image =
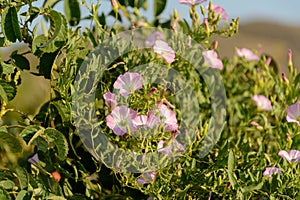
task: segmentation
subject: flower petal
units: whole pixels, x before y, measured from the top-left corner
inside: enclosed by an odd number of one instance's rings
[[[213,50],[206,50],[202,52],[203,58],[204,56],[204,61],[206,65],[212,68],[221,69],[219,70],[223,69],[223,64],[222,62],[218,57],[217,53]]]
[[[136,73],[127,72],[123,75],[120,75],[115,82],[113,86],[114,86],[115,89],[119,89],[122,96],[127,96],[137,90],[138,90],[142,88],[142,77],[140,74]]]
[[[245,48],[240,49],[238,48],[236,49],[236,53],[239,57],[243,57],[246,58],[247,61],[258,61],[260,58],[250,50]]]
[[[156,40],[154,45],[153,47],[155,54],[156,52],[158,56],[164,59],[167,63],[171,63],[174,62],[175,58],[175,53],[173,49],[165,42],[161,40]]]

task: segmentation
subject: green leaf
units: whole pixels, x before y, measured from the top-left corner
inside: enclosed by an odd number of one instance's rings
[[[32,192],[28,192],[25,190],[21,190],[18,194],[16,198],[16,200],[31,200],[32,198]]]
[[[54,196],[50,196],[45,199],[49,200],[67,200],[63,197],[59,196],[52,195]]]
[[[52,68],[58,52],[53,52],[55,53],[44,53],[40,59],[40,63],[38,67],[40,75],[42,75],[47,79],[51,79],[51,74]]]
[[[246,194],[254,190],[259,190],[263,187],[264,183],[263,181],[258,184],[256,185],[251,185],[244,188],[242,188],[242,193]]]
[[[62,119],[64,125],[65,124],[69,124],[71,121],[71,107],[68,103],[61,100],[56,100],[58,101],[54,101],[50,103],[53,104],[57,110]]]
[[[14,73],[14,71],[15,67],[13,65],[4,63],[5,62],[1,62],[2,69],[4,74],[10,74]]]
[[[40,9],[37,7],[31,6],[29,11],[30,17],[28,21],[31,22],[36,18],[37,18],[40,12]],[[46,2],[48,2],[47,0]]]
[[[158,0],[154,0],[154,16],[156,17],[160,15],[162,13],[166,6],[167,2],[167,1]]]
[[[64,7],[65,15],[68,21],[71,26],[74,26],[78,25],[81,16],[79,2],[76,0],[65,0],[64,3]]]
[[[300,82],[300,73],[295,77],[294,81],[294,85],[297,86]]]
[[[28,143],[30,140],[35,134],[37,132],[42,129],[42,127],[35,125],[32,125],[28,126],[24,129],[22,131],[19,135],[21,137],[25,140],[27,144],[28,144]]]
[[[3,200],[11,200],[11,197],[10,197],[8,192],[2,188],[0,186],[0,199]]]
[[[3,101],[7,104],[8,102],[8,98],[5,91],[1,85],[0,86],[0,96]]]
[[[54,52],[58,50],[65,44],[67,37],[67,23],[65,17],[57,11],[51,10],[48,16],[50,19],[50,27],[48,31],[48,37],[44,36],[46,35],[41,35],[34,37],[32,45],[32,50],[36,55],[40,52],[46,53],[50,53]]]
[[[0,47],[4,47],[5,42],[5,38],[4,37],[0,37]]]
[[[300,149],[300,134],[297,135],[292,138],[292,142],[293,140],[292,144],[291,149]]]
[[[9,133],[2,131],[0,131],[0,142],[1,144],[5,144],[9,148],[11,152],[16,153],[22,152],[22,146],[19,140],[13,135]]]
[[[52,8],[60,1],[62,0],[46,0],[48,1],[44,1],[44,3],[43,7],[46,8]]]
[[[229,181],[232,186],[234,189],[237,188],[238,182],[237,181],[237,177],[236,179],[235,173],[228,171],[228,175]]]
[[[128,7],[126,6],[134,7],[138,8],[138,9],[142,7],[145,8],[143,7],[148,7],[146,6],[147,2],[146,0],[137,0],[135,1],[131,0],[133,1],[123,0],[119,0],[119,3],[122,5]]]
[[[13,179],[14,177],[13,173],[11,171],[4,169],[0,169],[0,180],[9,179]]]
[[[0,80],[0,84],[4,90],[7,96],[9,102],[11,100],[15,97],[17,90],[17,89],[14,83],[8,83],[2,80]]]
[[[24,69],[26,70],[30,70],[30,64],[26,57],[25,57],[22,55],[16,54],[12,54],[10,57],[12,58],[14,63],[19,69],[24,70]]]
[[[235,169],[235,158],[234,154],[232,150],[229,151],[228,162],[228,171],[232,171],[231,172]]]
[[[57,149],[58,154],[58,158],[61,160],[65,160],[67,158],[68,150],[68,144],[66,139],[62,133],[55,129],[51,128],[47,128],[44,132],[49,138],[53,139],[53,142]]]
[[[17,177],[19,181],[20,187],[22,189],[24,189],[28,187],[28,176],[27,172],[24,168],[20,167],[17,167],[16,170]]]
[[[20,41],[22,41],[22,36],[18,20],[17,12],[15,7],[7,7],[3,10],[2,14],[2,18],[1,21],[2,31],[6,39],[12,42],[16,42],[17,38]]]
[[[0,181],[0,187],[5,188],[3,189],[9,190],[13,189],[13,188],[15,185],[13,181],[11,180],[2,180],[4,181]]]
[[[234,189],[235,188],[236,188],[238,184],[237,179],[234,172],[233,172],[235,168],[235,158],[234,154],[232,150],[230,150],[228,158],[228,175],[229,181]]]

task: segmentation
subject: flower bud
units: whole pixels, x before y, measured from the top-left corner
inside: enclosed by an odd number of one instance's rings
[[[113,11],[117,13],[118,11],[118,4],[117,0],[111,0],[111,4],[113,9]]]
[[[292,55],[292,51],[290,48],[288,51],[288,67],[290,72],[292,73],[293,72],[293,68]]]
[[[286,76],[284,72],[282,74],[282,79],[284,83],[289,84],[289,81]]]

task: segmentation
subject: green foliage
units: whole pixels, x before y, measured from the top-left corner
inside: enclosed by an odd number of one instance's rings
[[[17,12],[15,7],[13,6],[7,6],[3,11],[1,17],[1,27],[4,35],[7,40],[11,42],[16,42],[17,38],[18,39],[20,43],[22,40],[22,36],[18,20]]]
[[[81,14],[79,3],[77,0],[67,0],[65,1],[64,2],[64,9],[65,15],[68,21],[71,26],[77,26],[80,20]]]
[[[160,15],[162,13],[166,6],[167,2],[168,1],[163,1],[155,0],[154,3],[154,16],[156,16],[156,17]]]
[[[200,4],[201,14],[193,6],[190,10],[191,23],[186,19],[181,19],[176,10],[172,16],[164,22],[160,22],[160,16],[167,6],[167,1],[154,1],[154,21],[150,22],[139,13],[147,9],[148,0],[127,1],[123,0],[116,1],[117,6],[108,11],[115,20],[110,28],[107,23],[108,17],[101,13],[102,5],[73,0],[64,1],[64,15],[54,9],[59,0],[47,0],[39,8],[34,6],[34,1],[17,1],[0,3],[1,29],[0,46],[8,47],[11,43],[24,42],[28,47],[27,52],[13,51],[7,60],[0,60],[0,199],[146,199],[150,196],[154,199],[299,199],[299,163],[291,164],[277,155],[280,150],[299,149],[299,126],[286,121],[286,107],[299,101],[300,76],[289,62],[290,73],[284,79],[278,75],[278,70],[266,64],[267,57],[262,56],[256,61],[249,61],[237,56],[222,60],[223,69],[218,72],[222,80],[213,75],[216,71],[203,67],[205,61],[201,55],[203,49],[217,50],[217,44],[212,42],[213,36],[229,37],[237,33],[239,20],[223,21],[211,10],[207,10]],[[131,159],[119,149],[135,150],[131,157],[136,156],[136,160],[123,167],[136,167],[139,155],[149,152],[156,152],[158,142],[162,139],[169,143],[168,139],[175,137],[174,133],[158,128],[150,138],[136,138],[130,135],[118,136],[106,125],[106,117],[111,111],[103,98],[104,93],[113,90],[113,84],[120,75],[133,70],[140,73],[146,79],[143,88],[127,98],[117,96],[118,101],[129,105],[141,114],[146,114],[151,106],[167,100],[176,107],[174,111],[181,125],[189,128],[194,135],[187,134],[186,139],[191,145],[185,147],[185,153],[167,164],[168,156],[154,157],[144,162],[154,166],[160,164],[165,166],[157,170],[155,180],[148,184],[140,185],[136,181],[144,175],[119,170],[102,161],[100,157],[104,154],[112,163],[123,156],[122,164]],[[51,85],[50,98],[33,117],[8,106],[16,95],[21,81],[20,74],[25,70],[49,80]],[[166,26],[170,34],[165,35],[165,40],[176,52],[175,61],[168,64],[153,51],[152,47],[142,49],[135,46],[133,38],[142,38],[151,34],[148,29],[142,29],[136,36],[133,32],[117,37],[123,30],[135,30],[139,27],[155,26],[159,30]],[[256,94],[261,94],[270,99],[273,109],[269,111],[259,110],[251,98]],[[217,105],[224,103],[225,99],[220,99],[210,96],[211,92],[221,92],[220,81],[224,84],[226,94],[226,110],[218,110]],[[262,173],[268,166],[275,166],[282,169],[282,174],[273,174],[270,178]],[[208,144],[215,145],[206,156],[199,155]],[[17,113],[20,117],[16,120],[7,121],[4,117],[12,113]],[[34,55],[38,62],[37,66],[30,66],[29,56]],[[90,29],[79,27],[79,22],[90,24]],[[46,24],[42,34],[38,31],[39,24]],[[215,133],[216,127],[224,131],[220,136]],[[133,26],[128,28],[120,22],[129,22]],[[87,8],[89,13],[81,13],[81,7]],[[214,113],[220,113],[215,120],[210,116]],[[114,147],[118,145],[119,150],[109,154]],[[149,96],[149,91],[154,87],[158,89]],[[86,74],[81,65],[91,70]],[[48,23],[40,22],[36,19],[49,20]],[[78,104],[93,99],[92,103]],[[217,124],[225,118],[226,124]],[[207,140],[203,139],[208,135],[213,135]],[[203,18],[207,19],[207,24],[203,23]],[[74,116],[73,108],[79,116]],[[180,74],[180,79],[174,76]],[[184,86],[182,91],[179,86]]]

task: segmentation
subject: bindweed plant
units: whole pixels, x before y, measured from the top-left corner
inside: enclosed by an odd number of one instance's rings
[[[205,0],[178,0],[190,8],[190,19],[182,19],[176,9],[167,21],[160,20],[167,1],[153,1],[153,22],[143,15],[149,2],[145,0],[129,1],[111,0],[111,10],[108,15],[99,12],[105,9],[100,3],[71,0],[64,1],[64,14],[55,9],[59,0],[39,2],[29,0],[24,1],[4,1],[0,2],[1,26],[0,46],[6,48],[14,44],[26,45],[26,52],[12,51],[8,59],[0,58],[0,100],[1,104],[0,149],[0,199],[218,199],[298,199],[300,153],[299,139],[300,111],[299,94],[300,78],[292,61],[292,51],[288,51],[288,64],[289,74],[280,73],[270,57],[245,48],[237,48],[234,57],[221,59],[218,55],[218,45],[213,36],[230,37],[237,33],[239,19],[231,19],[223,8]],[[21,71],[28,71],[34,75],[50,80],[50,98],[34,116],[16,109],[10,103],[16,95],[22,78]],[[39,61],[37,66],[31,66],[27,56],[33,56]],[[18,113],[15,121],[6,116],[12,113]]]

